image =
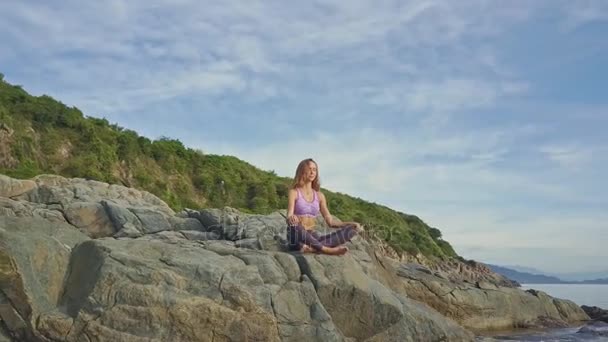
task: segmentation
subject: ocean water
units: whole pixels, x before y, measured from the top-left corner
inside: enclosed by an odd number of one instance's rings
[[[533,342],[608,342],[608,324],[598,326],[589,324],[578,327],[559,329],[555,329],[537,332],[523,332],[507,334],[503,335],[493,336],[491,340],[482,338],[478,338],[478,342],[484,342],[488,341],[499,342],[506,341]]]
[[[571,300],[577,304],[580,305],[596,306],[608,310],[608,284],[522,284],[522,290],[535,289],[545,292],[553,297]]]

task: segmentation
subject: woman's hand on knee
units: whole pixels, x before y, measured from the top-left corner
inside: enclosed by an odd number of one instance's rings
[[[300,220],[298,216],[294,215],[290,215],[287,219],[288,224],[292,226],[298,225],[300,222]]]

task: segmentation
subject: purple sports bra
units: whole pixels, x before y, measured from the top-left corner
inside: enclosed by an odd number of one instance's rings
[[[313,198],[312,202],[308,202],[301,193],[300,189],[296,189],[298,194],[298,195],[295,201],[294,214],[300,216],[310,216],[314,217],[318,215],[320,210],[319,200],[318,198],[317,191],[313,191]]]

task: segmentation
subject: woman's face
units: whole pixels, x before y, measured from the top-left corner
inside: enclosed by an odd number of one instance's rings
[[[317,175],[317,167],[316,163],[312,162],[309,162],[307,168],[305,172],[305,176],[307,179],[308,180],[312,182],[316,177]]]

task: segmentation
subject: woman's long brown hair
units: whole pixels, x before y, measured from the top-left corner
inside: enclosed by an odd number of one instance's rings
[[[316,191],[320,191],[319,170],[318,165],[312,158],[308,158],[303,160],[299,163],[297,168],[292,186],[292,188],[296,188],[301,187],[305,184],[304,177],[305,179],[305,173],[308,169],[308,166],[310,162],[314,163],[317,168],[317,173],[315,178],[312,183],[312,188]]]

